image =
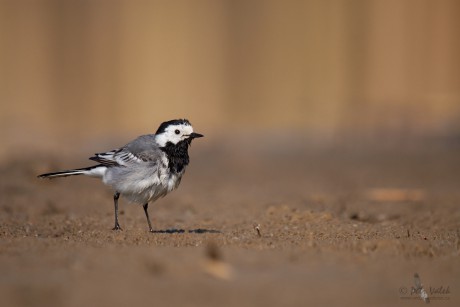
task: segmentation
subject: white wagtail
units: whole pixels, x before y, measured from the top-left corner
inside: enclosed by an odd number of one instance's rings
[[[194,138],[204,137],[200,133],[195,133],[189,121],[185,119],[178,119],[165,122],[161,124],[155,134],[142,135],[123,147],[104,153],[97,153],[89,159],[100,163],[89,167],[43,174],[37,177],[42,178],[52,178],[79,175],[84,175],[101,178],[104,184],[112,187],[114,191],[115,226],[112,230],[121,230],[118,220],[118,200],[121,195],[133,202],[143,205],[150,232],[154,232],[150,220],[148,212],[148,204],[167,194],[179,186],[181,179],[186,167],[189,163],[188,148]]]

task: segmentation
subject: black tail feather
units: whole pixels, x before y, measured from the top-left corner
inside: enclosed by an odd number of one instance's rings
[[[69,176],[82,175],[91,170],[97,167],[101,166],[102,165],[97,165],[95,166],[91,166],[91,167],[69,170],[54,172],[47,173],[41,174],[36,177],[41,178],[46,178],[50,179],[60,177],[65,177]]]

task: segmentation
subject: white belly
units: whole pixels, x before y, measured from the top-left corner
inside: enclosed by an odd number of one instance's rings
[[[175,175],[154,176],[147,178],[134,182],[129,183],[125,182],[116,186],[112,187],[117,191],[124,197],[130,201],[139,204],[143,204],[157,200],[157,199],[166,196],[170,192],[177,188],[181,180],[181,176],[174,174]]]

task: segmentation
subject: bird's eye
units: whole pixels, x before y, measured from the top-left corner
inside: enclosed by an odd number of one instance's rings
[[[177,128],[175,131],[175,135],[176,133],[177,135],[181,133],[180,132]]]

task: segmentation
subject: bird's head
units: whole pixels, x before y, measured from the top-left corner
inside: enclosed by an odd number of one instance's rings
[[[194,138],[204,137],[202,134],[193,132],[193,127],[187,119],[177,119],[164,122],[160,125],[156,132],[156,141],[160,147],[165,147],[169,143],[175,145],[182,141],[186,141],[189,145]]]

